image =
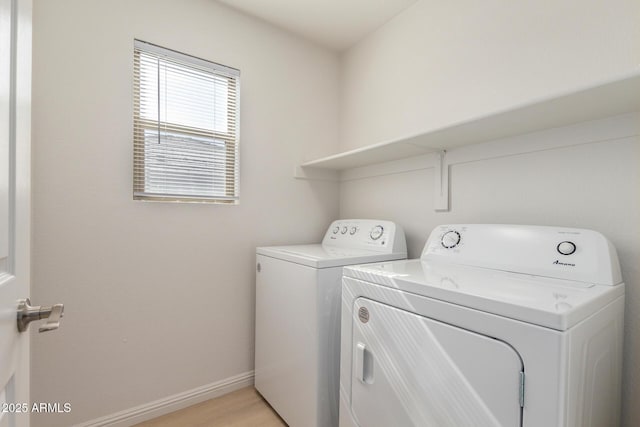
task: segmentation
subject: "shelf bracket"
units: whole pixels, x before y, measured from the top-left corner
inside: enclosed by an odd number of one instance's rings
[[[449,211],[449,165],[446,158],[446,150],[443,150],[436,153],[435,165],[434,194],[434,207],[435,211]]]

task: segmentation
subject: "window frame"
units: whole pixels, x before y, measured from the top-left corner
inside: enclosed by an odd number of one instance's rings
[[[240,70],[189,55],[134,38],[133,129],[134,162],[133,167],[133,199],[149,201],[192,202],[222,204],[238,204],[240,193],[239,137],[240,131]],[[226,79],[228,93],[232,94],[227,96],[227,132],[204,129],[163,121],[159,114],[157,121],[143,117],[141,111],[142,90],[140,81],[141,57],[143,53],[165,58],[175,63],[179,63],[196,70],[211,74],[217,78]],[[224,177],[224,193],[213,196],[148,192],[145,171],[147,163],[147,150],[145,146],[145,131],[149,131],[179,134],[211,139],[222,142],[226,151],[224,172],[219,173]],[[158,101],[160,106],[160,92],[158,92]],[[214,180],[218,173],[212,173]]]

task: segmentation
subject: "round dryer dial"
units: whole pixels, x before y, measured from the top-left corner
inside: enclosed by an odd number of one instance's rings
[[[339,232],[340,228],[341,227],[338,226],[334,227],[334,228],[332,232],[334,233],[332,234],[337,234]]]
[[[343,226],[341,230],[341,234],[346,234],[347,230],[348,230],[347,226]]]
[[[356,226],[352,226],[350,229],[350,234],[353,235],[357,232],[357,228]]]
[[[456,231],[446,231],[448,232],[444,233],[441,239],[441,243],[444,248],[450,249],[456,247],[459,243],[461,239],[461,238],[460,234]]]
[[[576,250],[577,249],[575,243],[574,243],[570,241],[564,241],[560,243],[559,243],[557,247],[557,250],[560,254],[565,255],[569,255],[573,254]]]
[[[382,236],[384,229],[381,225],[376,225],[370,232],[370,238],[373,240],[377,240]]]

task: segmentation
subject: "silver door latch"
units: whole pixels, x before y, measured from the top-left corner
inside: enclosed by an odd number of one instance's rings
[[[38,329],[40,333],[58,329],[60,325],[60,321],[63,316],[64,306],[63,304],[56,304],[52,306],[31,306],[29,298],[18,300],[17,321],[17,325],[19,332],[23,332],[27,330],[30,322],[43,319],[48,319],[46,323]]]

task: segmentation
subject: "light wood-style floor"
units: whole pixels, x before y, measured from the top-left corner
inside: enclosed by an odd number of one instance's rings
[[[287,427],[286,423],[279,417],[253,387],[247,387],[221,397],[200,403],[192,406],[136,425],[135,427],[251,427],[257,426],[262,427]]]

